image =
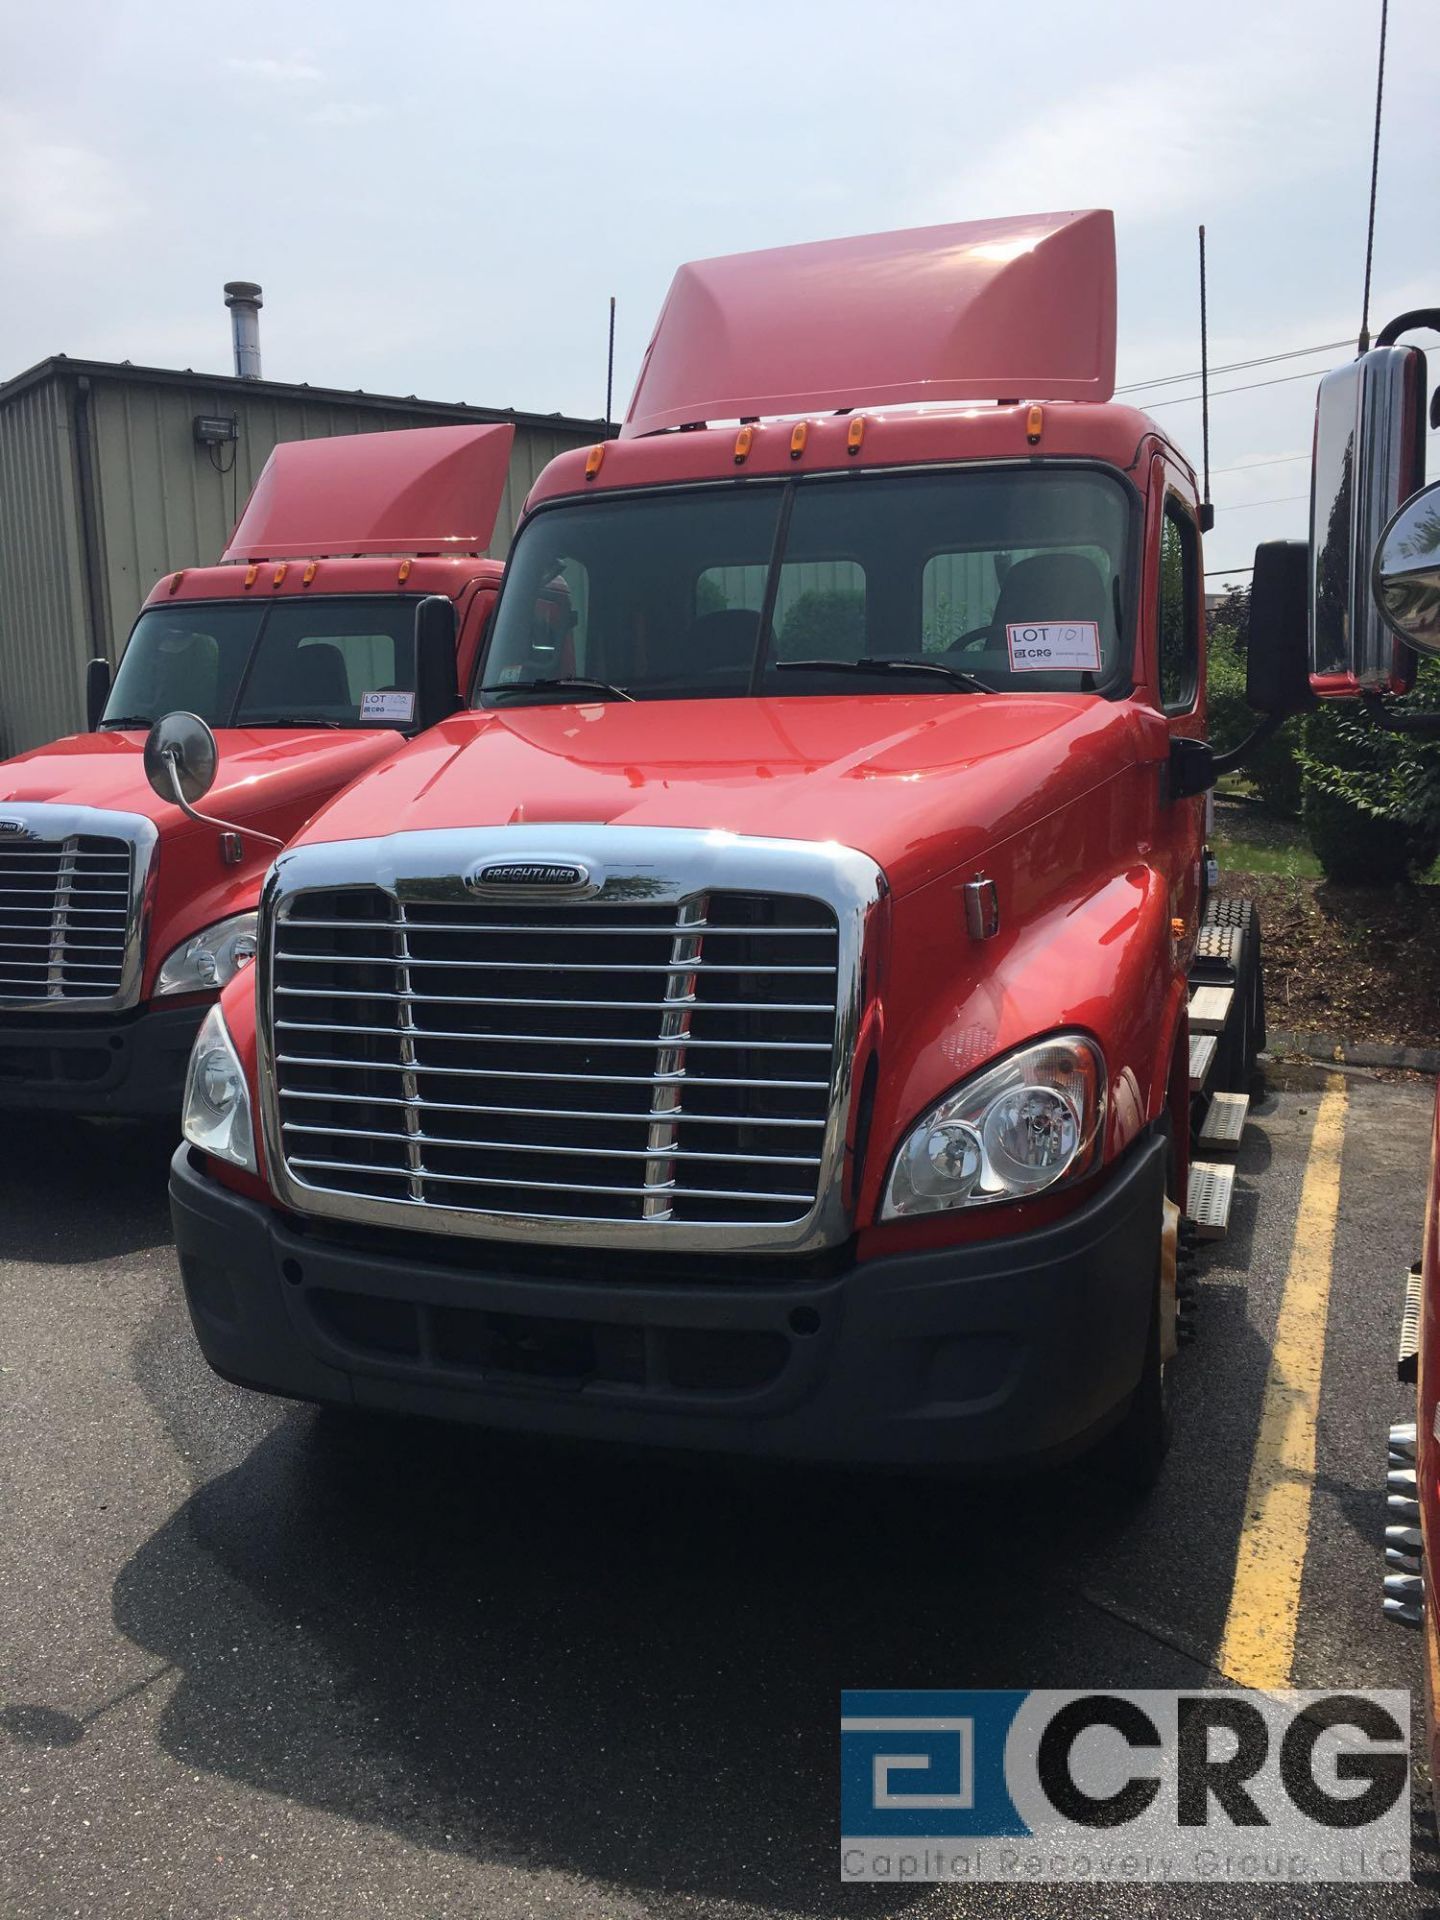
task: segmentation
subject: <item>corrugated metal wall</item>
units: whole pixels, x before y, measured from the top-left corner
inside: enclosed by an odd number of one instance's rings
[[[0,756],[71,729],[81,700],[81,680],[88,647],[81,530],[78,523],[69,404],[57,381],[23,391],[0,410]]]
[[[237,513],[272,448],[281,440],[438,425],[448,416],[345,399],[295,397],[197,379],[193,385],[106,374],[89,379],[89,446],[96,500],[96,627],[117,659],[140,606],[157,577],[180,566],[217,561]],[[75,421],[76,375],[62,370],[0,403],[0,755],[12,754],[83,726],[83,669],[93,649],[87,605]],[[541,469],[558,451],[593,440],[593,429],[557,421],[556,426],[517,425],[510,475],[490,552],[504,556],[525,494]],[[235,414],[239,424],[239,442],[212,449],[193,443],[195,414]]]

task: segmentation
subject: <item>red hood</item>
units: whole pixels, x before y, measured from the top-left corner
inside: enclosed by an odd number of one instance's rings
[[[240,824],[263,824],[267,816],[302,808],[301,819],[329,793],[352,780],[397,748],[400,737],[388,730],[337,732],[325,729],[263,730],[220,729],[216,735],[220,753],[217,782],[201,804],[206,812]],[[72,735],[0,764],[0,801],[53,801],[138,813],[152,818],[164,829],[179,827],[184,817],[152,792],[143,772],[143,732]]]
[[[1129,704],[1049,693],[1042,695],[905,695],[552,705],[469,713],[444,722],[328,807],[301,837],[302,842],[365,838],[396,830],[578,823],[713,829],[741,834],[842,842],[875,858],[898,894],[908,892],[1013,835],[1140,757],[1140,714]]]

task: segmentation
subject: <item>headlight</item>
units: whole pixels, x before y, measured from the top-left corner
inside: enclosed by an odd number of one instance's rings
[[[243,1071],[219,1006],[209,1009],[197,1036],[189,1062],[182,1113],[182,1132],[190,1145],[253,1173],[257,1172],[249,1094]]]
[[[157,996],[174,993],[192,993],[222,988],[256,956],[258,914],[253,911],[232,916],[205,929],[174,950],[160,967],[154,991]]]
[[[885,1189],[880,1218],[891,1219],[1028,1197],[1080,1175],[1092,1164],[1099,1142],[1104,1108],[1105,1070],[1097,1045],[1081,1035],[1061,1034],[1021,1049],[959,1087],[922,1117],[896,1154]]]

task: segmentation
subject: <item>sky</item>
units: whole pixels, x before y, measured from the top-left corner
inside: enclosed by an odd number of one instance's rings
[[[264,372],[275,379],[591,416],[603,413],[608,297],[617,297],[616,406],[622,408],[674,266],[688,258],[913,225],[1082,206],[1112,206],[1118,225],[1121,383],[1198,369],[1197,224],[1207,224],[1211,366],[1323,345],[1318,355],[1211,378],[1215,529],[1206,542],[1206,569],[1245,565],[1259,540],[1303,533],[1315,380],[1359,330],[1380,0],[1215,0],[1199,9],[1147,1],[795,0],[520,0],[505,8],[474,0],[298,0],[186,0],[8,0],[0,16],[0,380],[53,353],[230,372],[225,279],[261,281]],[[1432,190],[1440,172],[1440,25],[1433,0],[1391,0],[1371,325],[1440,297]],[[1133,394],[1199,463],[1198,379]],[[1304,377],[1242,393],[1221,390],[1295,372]]]

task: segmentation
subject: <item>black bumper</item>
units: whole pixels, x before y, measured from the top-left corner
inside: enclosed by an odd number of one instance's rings
[[[109,1018],[61,1015],[0,1018],[0,1109],[40,1109],[91,1115],[178,1117],[189,1053],[209,1003],[191,1003],[181,1006],[149,1007]]]
[[[665,1281],[546,1277],[507,1269],[503,1243],[458,1241],[443,1261],[406,1252],[400,1235],[334,1240],[216,1185],[183,1146],[173,1160],[170,1190],[175,1237],[192,1320],[209,1363],[228,1380],[281,1395],[582,1437],[818,1460],[973,1467],[1034,1463],[1077,1450],[1123,1414],[1140,1378],[1156,1284],[1165,1148],[1153,1138],[1133,1149],[1104,1188],[1060,1224],[1014,1238],[850,1264],[837,1273],[796,1281],[778,1259],[768,1274],[747,1262],[744,1280],[686,1279],[683,1255]]]

